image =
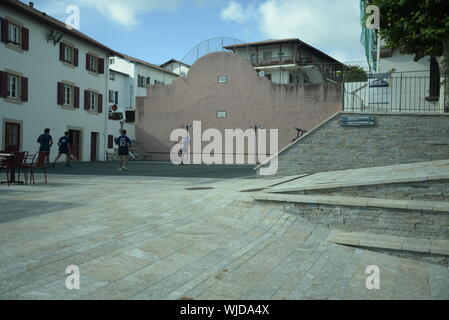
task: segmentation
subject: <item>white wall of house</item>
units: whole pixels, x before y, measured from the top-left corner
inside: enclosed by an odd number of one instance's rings
[[[190,69],[189,67],[179,62],[172,62],[164,66],[164,69],[175,73],[182,77],[186,76],[188,73]]]
[[[159,69],[137,62],[128,60],[118,57],[113,57],[110,61],[110,70],[116,71],[130,75],[129,76],[129,97],[132,103],[128,104],[131,109],[135,109],[135,97],[143,97],[147,96],[147,81],[149,81],[148,85],[161,84],[170,84],[179,77],[169,72],[165,72]],[[145,77],[144,87],[138,85],[139,76]]]
[[[62,41],[72,44],[79,50],[79,65],[75,67],[68,66],[59,60],[59,44],[55,45],[51,41],[47,42],[47,36],[54,28],[35,20],[31,17],[0,3],[0,17],[13,20],[29,29],[29,51],[17,51],[9,48],[4,43],[0,43],[0,71],[11,71],[22,74],[28,78],[28,102],[13,103],[6,99],[0,97],[0,123],[2,127],[0,131],[0,150],[5,148],[5,122],[19,122],[21,126],[21,142],[20,149],[35,153],[40,146],[35,141],[45,128],[50,128],[55,143],[69,129],[76,129],[81,131],[81,160],[89,162],[91,153],[91,132],[97,132],[99,141],[97,151],[98,160],[104,160],[106,147],[105,143],[107,114],[107,94],[108,80],[107,53],[96,47],[65,33]],[[63,107],[57,104],[57,82],[68,82],[80,88],[80,104],[78,109]],[[103,113],[84,111],[84,93],[85,89],[94,90],[103,95]],[[86,56],[87,52],[95,54],[100,58],[105,59],[105,74],[94,74],[86,70]],[[58,150],[57,146],[53,146],[51,153],[51,158],[57,157]]]

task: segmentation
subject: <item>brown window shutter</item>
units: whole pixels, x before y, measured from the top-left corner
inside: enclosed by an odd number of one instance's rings
[[[98,64],[98,73],[100,74],[104,74],[105,68],[105,59],[101,58],[98,58],[97,62]]]
[[[60,82],[58,82],[57,95],[57,104],[60,105],[64,105],[64,84]]]
[[[8,21],[4,19],[1,19],[1,42],[6,43],[8,42]]]
[[[22,38],[22,49],[26,51],[30,50],[29,49],[29,29],[23,27],[21,28]]]
[[[79,87],[75,87],[74,90],[74,108],[79,108],[80,100],[80,89]]]
[[[85,90],[84,93],[84,109],[86,110],[90,110],[90,92],[87,90]]]
[[[88,54],[86,54],[86,70],[90,71],[90,55]]]
[[[440,77],[439,66],[437,61],[435,57],[431,57],[430,62],[430,73],[429,71],[430,76],[429,81],[430,79],[429,88],[429,96],[435,98],[439,97],[440,93]]]
[[[76,48],[74,48],[73,53],[74,55],[73,60],[74,66],[78,66],[79,64],[79,50]]]
[[[60,44],[59,57],[60,61],[64,61],[65,59],[65,47],[64,43],[61,42]]]
[[[101,94],[99,94],[97,95],[98,99],[98,107],[97,109],[98,113],[102,113],[103,111],[103,95]]]
[[[0,70],[0,97],[6,98],[7,96],[7,88],[8,74],[5,72],[1,72]]]
[[[28,78],[24,77],[21,77],[21,89],[20,87],[21,93],[21,101],[26,102],[28,101]]]

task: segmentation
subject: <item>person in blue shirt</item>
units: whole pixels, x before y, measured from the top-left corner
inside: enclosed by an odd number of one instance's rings
[[[131,142],[130,138],[126,135],[127,131],[123,129],[121,132],[121,136],[115,139],[115,142],[118,146],[118,154],[120,158],[120,167],[117,171],[128,171],[127,164],[128,164],[129,156],[129,148],[131,144]]]
[[[63,137],[60,138],[58,144],[59,148],[59,152],[52,166],[54,168],[56,164],[56,163],[63,154],[67,155],[66,156],[66,167],[71,167],[70,162],[71,157],[70,150],[71,141],[70,143],[69,131],[66,131]]]
[[[50,134],[50,130],[51,129],[47,128],[43,131],[45,132],[39,136],[37,140],[37,143],[41,144],[40,145],[39,151],[47,152],[46,158],[46,162],[49,164],[50,161],[49,158],[51,146],[53,145],[53,140],[51,135]]]

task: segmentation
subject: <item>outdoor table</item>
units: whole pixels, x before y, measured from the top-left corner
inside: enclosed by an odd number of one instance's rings
[[[10,183],[24,184],[24,182],[22,181],[15,181],[15,168],[11,168],[10,171],[10,179],[11,179]],[[14,154],[10,153],[0,153],[0,157],[2,161],[6,160],[9,158],[14,156]],[[8,181],[1,181],[0,184],[8,183]]]

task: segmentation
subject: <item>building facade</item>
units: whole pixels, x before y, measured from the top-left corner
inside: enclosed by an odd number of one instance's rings
[[[175,59],[172,59],[159,66],[167,70],[175,73],[182,77],[185,77],[191,67],[189,64],[179,61]]]
[[[226,49],[250,61],[256,70],[262,75],[270,79],[273,83],[284,84],[314,84],[323,83],[327,80],[335,81],[339,71],[343,70],[344,65],[340,62],[317,49],[298,39],[288,39],[270,40],[257,42],[237,44],[223,47]]]
[[[13,151],[24,150],[34,154],[39,147],[36,141],[45,128],[50,128],[55,143],[68,130],[72,139],[72,153],[81,161],[101,161],[105,159],[105,153],[107,114],[106,103],[108,83],[108,68],[106,62],[113,51],[79,32],[67,29],[64,24],[21,2],[8,0],[0,3],[1,32],[0,57],[0,115],[2,127],[0,134],[0,149]],[[58,151],[55,145],[51,151],[51,158],[55,158]]]

